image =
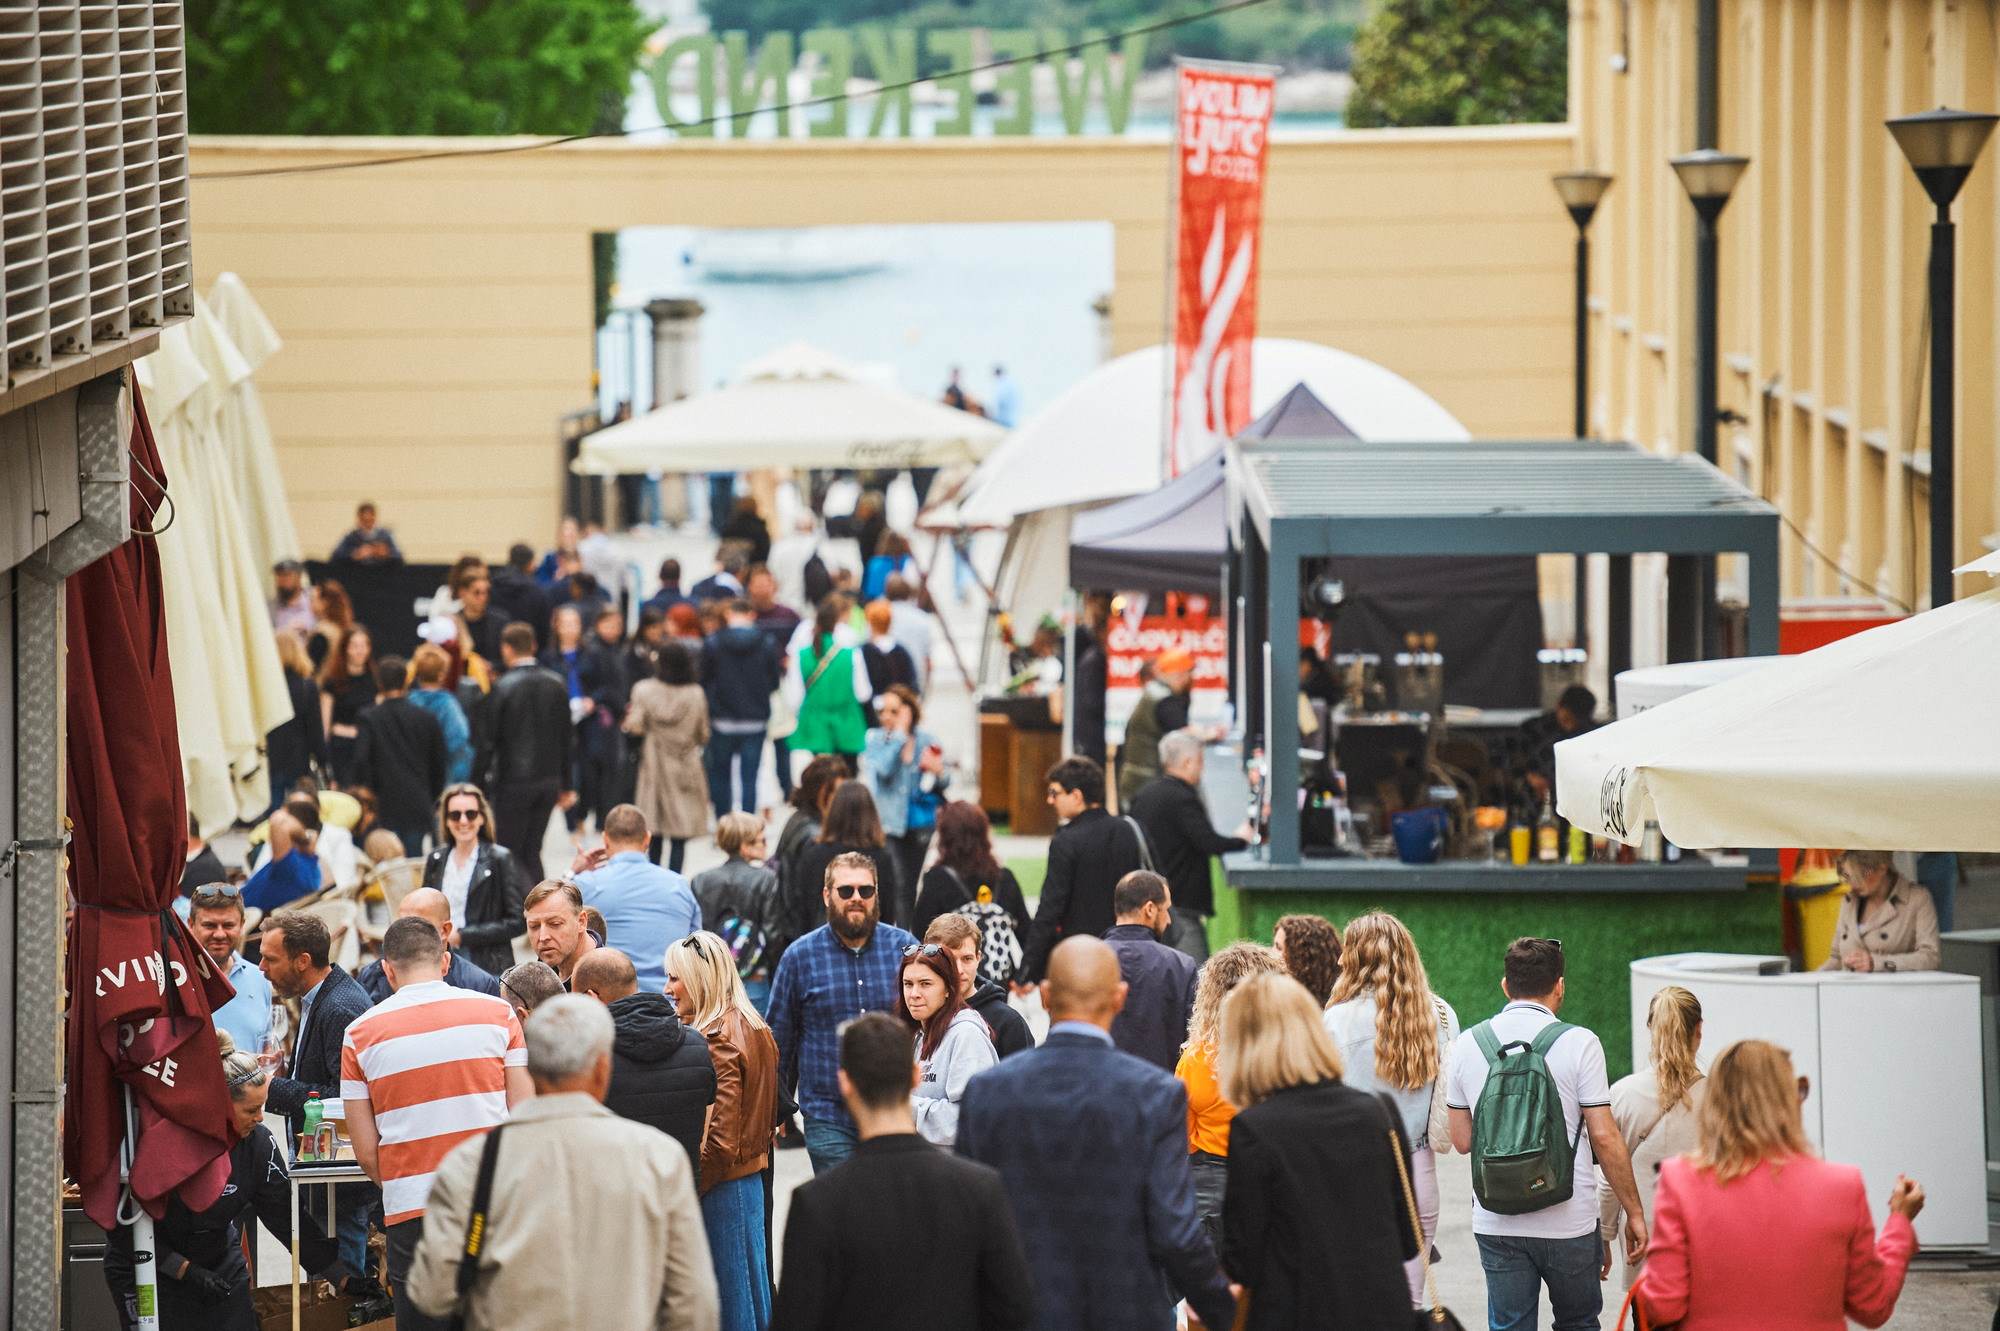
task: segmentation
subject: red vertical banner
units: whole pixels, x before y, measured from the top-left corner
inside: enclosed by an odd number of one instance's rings
[[[1275,71],[1263,66],[1187,63],[1179,67],[1176,136],[1178,217],[1174,287],[1174,362],[1165,473],[1174,477],[1251,422],[1251,348],[1255,336],[1258,259],[1269,131],[1274,99]]]

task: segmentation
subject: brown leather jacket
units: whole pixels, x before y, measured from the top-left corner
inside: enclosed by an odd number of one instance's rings
[[[761,1172],[765,1168],[774,1133],[779,1057],[775,1040],[768,1028],[752,1028],[742,1014],[732,1009],[702,1031],[708,1042],[716,1077],[716,1094],[703,1139],[699,1174],[701,1191]]]

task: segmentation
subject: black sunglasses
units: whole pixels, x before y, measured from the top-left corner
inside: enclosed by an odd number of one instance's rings
[[[841,900],[851,900],[858,896],[863,901],[875,898],[877,890],[876,884],[841,884],[832,889]]]
[[[447,822],[472,821],[478,821],[483,817],[479,809],[460,809],[458,810],[448,810],[444,816]]]

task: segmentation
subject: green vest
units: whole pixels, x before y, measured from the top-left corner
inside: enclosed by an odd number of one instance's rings
[[[853,693],[853,648],[835,648],[824,669],[819,669],[820,658],[818,643],[803,650],[800,660],[802,678],[808,682],[804,698],[798,710],[797,726],[789,741],[791,747],[813,754],[859,754],[864,746],[868,720]]]

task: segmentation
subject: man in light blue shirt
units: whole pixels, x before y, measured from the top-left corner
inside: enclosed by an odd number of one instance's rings
[[[272,990],[260,967],[246,960],[240,953],[246,915],[238,886],[227,884],[212,884],[196,888],[190,901],[190,927],[200,945],[235,988],[235,996],[213,1015],[214,1024],[228,1033],[238,1049],[255,1055],[263,1053],[272,1026]]]
[[[1008,429],[1016,428],[1020,408],[1019,389],[1002,365],[995,365],[993,373],[993,382],[989,415],[996,423]]]
[[[580,854],[571,869],[585,906],[596,908],[606,922],[606,945],[620,950],[632,961],[641,992],[660,993],[665,987],[664,952],[669,945],[703,928],[700,908],[685,878],[648,860],[650,828],[642,811],[627,803],[611,809],[603,821],[604,847]]]

